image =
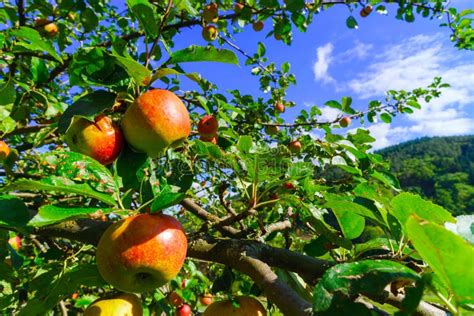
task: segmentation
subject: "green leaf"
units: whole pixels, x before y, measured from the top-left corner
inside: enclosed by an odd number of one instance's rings
[[[148,0],[127,0],[127,5],[131,10],[133,14],[138,20],[141,26],[145,31],[146,34],[152,37],[157,37],[159,30],[159,24],[154,14],[154,8],[152,4],[150,4]]]
[[[405,192],[400,194],[393,198],[391,202],[393,209],[393,214],[404,227],[410,215],[414,214],[423,219],[439,224],[444,225],[445,222],[455,222],[455,220],[449,212],[442,207],[424,199],[417,195]]]
[[[190,14],[194,16],[196,16],[199,14],[197,10],[194,8],[192,3],[188,0],[175,0],[173,6],[175,7],[179,10],[178,11],[184,10],[186,11]]]
[[[171,185],[167,185],[154,197],[154,201],[151,206],[151,210],[152,212],[156,212],[172,206],[177,204],[182,201],[185,197],[185,193],[173,191]]]
[[[10,195],[0,195],[0,225],[10,227],[24,227],[28,221],[30,217],[28,209],[22,200],[14,196]]]
[[[62,62],[61,58],[56,52],[54,48],[50,42],[43,39],[39,33],[39,32],[32,28],[26,27],[21,27],[18,29],[12,31],[12,35],[16,37],[21,40],[16,43],[15,50],[18,51],[23,51],[25,48],[29,51],[44,51],[46,52],[58,61]]]
[[[152,82],[165,76],[172,75],[184,75],[190,79],[194,81],[199,83],[201,80],[200,74],[196,73],[184,73],[172,68],[161,68],[156,71],[153,75],[151,81]]]
[[[333,200],[328,202],[323,206],[331,209],[336,217],[340,227],[345,237],[349,239],[353,239],[359,237],[362,233],[365,227],[365,218],[355,212],[358,209],[363,210],[364,214],[366,209],[359,205],[349,201]],[[367,214],[371,212],[367,210]]]
[[[100,275],[96,264],[82,263],[69,269],[64,273],[59,275],[60,270],[54,270],[40,275],[29,283],[29,290],[36,293],[35,297],[28,300],[27,304],[20,310],[18,316],[42,315],[46,315],[50,311],[63,299],[69,296],[82,286],[89,287],[101,287],[107,285]]]
[[[339,264],[327,270],[316,286],[313,293],[313,309],[318,312],[326,311],[332,307],[342,299],[350,299],[360,294],[383,298],[386,293],[384,290],[387,284],[398,280],[411,281],[415,282],[421,278],[415,272],[400,264],[389,260],[365,260],[358,262]]]
[[[0,189],[0,192],[9,192],[18,190],[41,191],[55,192],[68,193],[72,193],[97,199],[107,204],[114,206],[116,205],[115,199],[111,195],[98,192],[94,190],[87,184],[77,184],[72,180],[67,178],[52,176],[51,177],[39,180],[20,179]]]
[[[455,300],[458,304],[470,304],[474,303],[474,266],[472,261],[474,257],[474,247],[461,237],[451,232],[439,225],[420,218],[415,215],[412,215],[407,219],[406,226],[408,237],[419,254],[441,280],[453,293]]]
[[[338,109],[342,109],[342,106],[338,101],[332,100],[325,102],[325,105],[330,107],[333,108]]]
[[[59,120],[58,124],[58,128],[59,132],[64,134],[67,130],[70,124],[73,117],[78,116],[85,118],[91,121],[94,121],[94,118],[105,110],[111,108],[115,104],[116,94],[102,90],[97,90],[82,97],[75,102],[69,107],[68,107]]]
[[[219,62],[232,64],[239,65],[238,59],[234,52],[226,49],[218,49],[211,46],[200,46],[192,45],[187,48],[173,52],[168,61],[164,64],[173,64],[187,62]]]
[[[375,171],[374,169],[370,175],[374,178],[391,187],[395,189],[400,189],[400,185],[398,180],[395,176],[388,172],[382,171]]]
[[[121,153],[118,159],[116,164],[117,170],[117,174],[122,178],[123,186],[126,188],[132,188],[136,190],[140,190],[140,185],[142,181],[145,174],[144,170],[149,167],[149,163],[148,156],[143,153],[138,153],[132,150],[128,146],[124,146],[124,148]]]
[[[390,114],[386,113],[382,113],[380,116],[381,120],[386,123],[391,123],[392,119],[392,116]]]
[[[149,85],[152,79],[151,76],[151,71],[130,57],[124,57],[117,55],[113,54],[113,56],[117,62],[129,75],[131,77],[135,80],[135,82],[141,86],[145,86]]]
[[[342,97],[341,103],[342,107],[342,110],[347,113],[352,113],[353,111],[350,106],[351,106],[352,102],[352,98],[350,97]]]
[[[351,16],[347,18],[346,23],[347,27],[351,29],[356,29],[358,28],[358,24],[354,17],[352,16]]]
[[[242,135],[244,136],[240,136],[238,141],[237,143],[237,147],[240,152],[245,153],[249,153],[249,152],[253,145],[252,137],[248,135]]]
[[[86,8],[81,12],[80,19],[80,20],[84,28],[84,32],[88,33],[89,32],[93,31],[98,26],[99,22],[99,20],[97,16],[94,11],[90,8]]]
[[[86,217],[86,215],[95,213],[99,211],[105,214],[112,212],[114,209],[101,208],[85,207],[72,207],[66,206],[46,205],[40,207],[38,212],[28,223],[29,226],[40,227],[57,223],[62,221],[66,219],[71,219],[81,217]]]
[[[7,105],[12,104],[15,102],[16,96],[16,92],[14,83],[12,78],[10,77],[8,81],[3,85],[0,88],[0,105]]]

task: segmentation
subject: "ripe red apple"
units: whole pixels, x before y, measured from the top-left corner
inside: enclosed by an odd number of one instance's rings
[[[163,214],[139,214],[122,220],[110,226],[104,233],[99,242],[96,253],[98,269],[104,280],[120,290],[127,292],[145,292],[153,290],[165,284],[174,278],[180,270],[185,260],[187,248],[187,239],[181,224],[173,217]]]
[[[180,295],[173,291],[168,295],[167,299],[170,304],[175,306],[177,307],[181,306],[184,302],[184,301]]]
[[[65,140],[72,151],[78,152],[93,158],[105,165],[112,163],[119,155],[123,146],[124,142],[122,133],[118,127],[113,124],[111,119],[104,115],[100,115],[95,118],[94,122],[91,122],[86,119],[78,117],[74,117],[71,124],[68,129],[65,136]]]
[[[208,305],[212,304],[213,302],[213,296],[210,294],[204,294],[203,296],[199,297],[199,299],[200,303],[207,306]]]
[[[175,146],[180,144],[189,136],[191,129],[191,123],[188,111],[180,99],[171,91],[159,89],[155,89],[144,93],[139,97],[135,101],[127,110],[122,120],[122,127],[126,141],[136,150],[147,153],[152,158],[162,155],[169,146]]]
[[[134,316],[142,316],[143,312],[142,305],[140,300],[135,294],[130,294],[122,293],[122,294],[109,298],[98,299],[90,305],[84,312],[83,316],[102,316],[106,315],[123,316],[127,315]]]
[[[215,136],[217,132],[218,128],[218,122],[216,118],[214,116],[210,115],[206,115],[199,121],[198,126],[198,131],[201,136]]]
[[[202,31],[202,36],[206,41],[211,42],[218,38],[218,31],[216,27],[212,25],[208,25],[204,27]]]
[[[202,16],[204,22],[209,23],[211,22],[216,23],[218,20],[218,7],[217,3],[211,3],[204,8]]]
[[[302,146],[300,142],[297,140],[292,140],[288,145],[288,149],[293,153],[297,153],[301,150]]]
[[[21,238],[17,235],[13,237],[11,237],[8,241],[9,245],[16,251],[17,251],[21,248],[22,244]]]
[[[252,24],[252,26],[253,30],[257,32],[261,31],[264,27],[264,25],[263,21],[257,21]]]
[[[288,190],[294,190],[295,188],[294,184],[290,182],[285,182],[283,185],[284,188]]]
[[[252,297],[244,296],[236,297],[239,307],[235,308],[230,300],[225,300],[216,302],[208,306],[206,310],[204,311],[203,316],[223,316],[227,315],[242,316],[246,315],[259,316],[266,316],[267,314],[265,309],[261,303],[256,299]]]
[[[373,9],[371,5],[368,5],[364,7],[360,12],[360,16],[364,18],[368,16],[371,13]]]
[[[280,113],[286,112],[285,111],[285,106],[282,102],[278,102],[273,106],[275,106],[275,110]]]
[[[0,140],[0,161],[2,161],[6,159],[9,155],[11,150],[10,149],[9,147],[4,141]]]
[[[340,119],[339,123],[341,127],[345,128],[349,126],[351,122],[351,118],[349,117],[344,117]]]
[[[190,316],[192,314],[192,310],[190,306],[187,304],[183,304],[181,307],[177,308],[175,315],[178,316]]]
[[[270,125],[265,127],[265,132],[269,135],[273,135],[278,134],[279,130],[279,127],[274,125]]]
[[[53,37],[57,35],[59,31],[58,27],[55,22],[50,22],[48,19],[44,18],[39,18],[35,20],[35,26],[40,32],[41,33],[48,37]]]

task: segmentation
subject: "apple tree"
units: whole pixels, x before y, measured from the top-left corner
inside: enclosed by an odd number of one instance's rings
[[[294,32],[305,32],[318,17],[335,6],[347,7],[347,27],[356,28],[359,20],[388,12],[409,23],[421,18],[439,19],[457,49],[473,50],[472,10],[460,11],[441,0],[405,1],[353,0],[253,0],[208,2],[200,0],[129,0],[115,4],[105,0],[3,1],[0,7],[0,291],[0,309],[8,314],[29,315],[94,313],[92,309],[113,312],[120,305],[135,315],[224,315],[233,309],[253,315],[411,315],[466,314],[474,308],[474,248],[467,240],[445,228],[445,223],[457,223],[448,211],[416,195],[403,192],[382,157],[370,151],[374,139],[364,127],[349,133],[342,129],[356,120],[368,125],[378,119],[388,123],[397,115],[409,115],[440,94],[449,85],[436,77],[428,87],[415,87],[410,91],[388,90],[385,98],[372,100],[362,108],[353,106],[351,96],[325,103],[341,113],[333,122],[322,119],[320,107],[305,108],[287,97],[287,88],[298,85],[289,63],[276,64],[266,57],[266,43],[279,40],[291,46]],[[208,68],[220,62],[244,67],[257,79],[261,93],[257,96],[241,90],[224,91],[197,72],[186,72],[189,63]],[[253,52],[243,50],[233,36],[241,32],[265,32],[267,39]],[[209,44],[177,49],[177,35],[197,28]],[[282,113],[289,107],[299,113],[294,121],[286,121]]]

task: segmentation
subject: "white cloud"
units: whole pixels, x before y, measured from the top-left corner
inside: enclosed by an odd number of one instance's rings
[[[359,41],[355,41],[354,46],[342,53],[338,55],[335,59],[345,62],[355,59],[361,59],[359,60],[365,59],[369,56],[369,52],[373,49],[374,45],[372,44],[367,44]]]
[[[328,43],[323,46],[317,47],[317,60],[313,65],[313,69],[315,80],[324,82],[325,83],[330,83],[335,81],[328,72],[329,65],[330,65],[333,59],[332,54],[334,47],[332,43]]]
[[[395,128],[388,124],[376,124],[369,127],[373,134],[378,139],[375,147],[380,148],[406,140],[424,136],[444,136],[474,133],[474,118],[469,116],[467,107],[474,103],[474,64],[460,57],[462,53],[447,45],[442,45],[442,38],[438,35],[431,36],[419,35],[408,39],[399,44],[387,46],[379,53],[375,55],[372,63],[368,65],[367,70],[356,78],[348,83],[347,88],[351,90],[360,98],[380,98],[386,91],[391,89],[398,90],[402,89],[409,90],[419,87],[424,87],[431,83],[434,77],[441,76],[443,81],[451,84],[450,89],[443,89],[441,97],[433,100],[429,103],[421,102],[422,108],[411,115],[403,116],[408,126]]]

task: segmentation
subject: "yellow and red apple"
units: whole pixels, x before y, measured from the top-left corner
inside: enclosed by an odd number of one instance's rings
[[[93,158],[105,165],[112,163],[119,155],[123,146],[124,142],[122,133],[118,127],[114,125],[111,119],[104,115],[100,115],[92,122],[84,118],[74,117],[73,120],[66,133],[65,140],[71,150],[71,151],[78,152]]]
[[[0,140],[0,161],[2,161],[6,159],[9,155],[11,150],[10,149],[9,147],[4,141]]]
[[[109,298],[99,299],[92,303],[84,312],[83,316],[142,316],[143,312],[142,305],[140,299],[136,295],[127,293],[122,293],[122,294]]]
[[[206,310],[204,311],[203,316],[223,316],[221,315],[230,316],[266,316],[267,314],[265,309],[261,303],[256,299],[252,297],[246,296],[240,296],[235,299],[239,306],[235,307],[230,300],[225,300],[216,302],[208,306]]]
[[[159,89],[155,89],[144,93],[139,97],[135,101],[126,111],[122,120],[122,129],[126,140],[131,147],[137,151],[144,152],[149,156],[153,158],[162,155],[168,147],[176,146],[180,144],[189,136],[191,129],[191,123],[188,111],[182,101],[171,91]]]
[[[351,122],[351,118],[346,116],[346,117],[341,118],[339,122],[340,126],[344,128],[348,127],[349,126]]]
[[[151,291],[165,284],[174,278],[180,270],[185,260],[187,248],[187,239],[181,224],[173,217],[163,214],[140,214],[123,219],[110,226],[101,237],[97,248],[96,255],[98,269],[104,280],[119,290],[126,292],[138,293]]]
[[[300,142],[301,141],[296,140],[292,140],[288,145],[288,149],[293,153],[297,153],[301,150],[302,146]]]
[[[202,31],[202,36],[206,41],[211,42],[217,39],[218,35],[218,31],[216,27],[212,25],[208,25],[204,27]]]

